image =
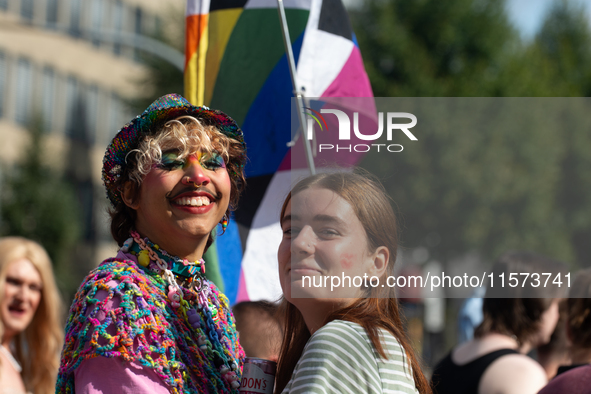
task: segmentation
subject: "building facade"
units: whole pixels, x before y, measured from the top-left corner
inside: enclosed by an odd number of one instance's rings
[[[135,115],[126,105],[127,100],[136,96],[141,88],[138,82],[147,72],[141,61],[141,51],[156,53],[182,68],[182,54],[155,39],[166,27],[166,14],[172,12],[182,12],[185,0],[0,0],[0,141],[0,170],[6,174],[21,157],[29,139],[27,127],[34,118],[41,120],[45,133],[45,147],[52,154],[47,164],[65,173],[75,184],[83,215],[82,253],[95,265],[105,257],[112,255],[115,247],[107,227],[107,202],[100,177],[103,155],[107,145],[118,129]],[[80,267],[82,272],[89,267]]]

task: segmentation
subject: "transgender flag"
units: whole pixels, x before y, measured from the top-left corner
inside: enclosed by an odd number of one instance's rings
[[[225,234],[216,243],[218,268],[208,260],[208,270],[219,270],[221,277],[218,281],[231,303],[246,300],[277,300],[281,294],[278,280],[276,251],[282,236],[278,222],[281,203],[289,191],[293,172],[297,171],[305,174],[306,168],[292,168],[291,151],[287,144],[291,141],[291,100],[293,92],[278,13],[276,0],[188,0],[187,11],[185,95],[193,104],[205,105],[222,110],[234,118],[244,131],[249,161],[245,168],[248,184],[238,209]],[[298,88],[308,97],[372,97],[372,91],[347,14],[340,0],[285,0],[286,15],[297,69]],[[301,155],[301,135],[292,153]],[[361,157],[358,155],[347,164],[356,164]]]

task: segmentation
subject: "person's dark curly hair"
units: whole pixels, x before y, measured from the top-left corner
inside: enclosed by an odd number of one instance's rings
[[[522,344],[531,339],[539,329],[542,316],[556,298],[564,297],[564,288],[551,282],[545,286],[545,274],[552,276],[550,282],[558,275],[563,275],[567,268],[564,264],[541,255],[525,251],[505,252],[493,266],[491,272],[494,283],[488,285],[483,303],[483,322],[475,329],[475,337],[482,337],[487,334],[493,332],[515,337],[518,343]],[[517,278],[519,284],[514,286],[516,281],[510,278]],[[504,276],[504,284],[499,283]],[[541,283],[536,286],[538,278]]]

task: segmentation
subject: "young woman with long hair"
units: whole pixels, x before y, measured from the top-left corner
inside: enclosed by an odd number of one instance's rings
[[[498,282],[488,285],[483,303],[483,322],[475,329],[475,338],[455,348],[435,367],[432,378],[433,392],[439,394],[536,394],[547,382],[546,373],[540,364],[526,355],[529,351],[549,342],[559,317],[558,299],[564,294],[564,287],[544,280],[550,276],[553,281],[563,276],[564,265],[546,257],[529,252],[519,251],[504,254],[493,266],[490,274]],[[519,277],[520,284],[514,287],[514,277]],[[508,281],[501,285],[501,277]]]
[[[36,242],[20,237],[5,237],[0,239],[0,331],[2,339],[0,358],[0,392],[23,393],[29,391],[38,394],[53,393],[59,362],[59,353],[63,339],[63,329],[61,323],[62,303],[55,282],[50,259],[44,248]]]
[[[393,288],[387,286],[387,277],[393,275],[398,243],[396,218],[382,185],[367,174],[338,172],[315,175],[297,183],[283,204],[280,220],[284,235],[278,252],[280,280],[285,299],[283,304],[286,328],[278,365],[275,393],[311,393],[332,391],[362,393],[398,392],[411,393],[431,393],[418,359],[409,343]],[[359,287],[359,280],[331,288],[331,278],[365,277],[366,281]],[[326,277],[330,277],[328,286],[314,287]]]

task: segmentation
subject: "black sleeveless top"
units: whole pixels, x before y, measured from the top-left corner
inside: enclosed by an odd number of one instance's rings
[[[511,354],[519,354],[519,352],[513,349],[501,349],[496,351],[491,352],[463,365],[457,365],[452,360],[451,353],[438,363],[433,372],[431,383],[434,394],[477,394],[479,383],[485,371],[494,361],[503,356]]]

